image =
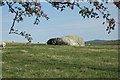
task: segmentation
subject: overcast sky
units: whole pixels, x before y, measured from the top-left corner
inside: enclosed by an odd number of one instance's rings
[[[66,8],[66,10],[62,12],[59,11],[54,8],[48,3],[43,2],[42,5],[42,9],[50,18],[48,21],[43,18],[41,18],[41,23],[38,25],[34,25],[33,22],[34,24],[35,17],[27,18],[26,16],[23,21],[24,22],[20,22],[19,25],[16,21],[15,28],[21,31],[26,31],[26,32],[31,34],[33,39],[33,41],[34,43],[39,42],[44,43],[49,39],[51,38],[64,36],[71,35],[77,35],[83,38],[84,40],[85,41],[97,39],[106,40],[114,40],[118,39],[118,24],[115,29],[115,30],[110,33],[112,34],[107,34],[106,30],[105,32],[106,27],[107,26],[102,24],[105,20],[101,18],[99,19],[87,19],[89,18],[84,19],[78,14],[79,10],[80,9],[74,8],[76,9],[72,10],[68,8]],[[2,37],[2,41],[11,41],[20,42],[24,42],[27,40],[23,37],[18,35],[11,34],[7,34],[9,33],[10,26],[11,28],[13,17],[14,19],[14,14],[9,13],[8,11],[8,7],[7,6],[3,6],[5,7],[2,7],[2,12],[0,11],[2,16],[2,20],[0,19],[0,27],[1,25],[0,29],[2,29]],[[114,17],[118,22],[118,9],[111,3],[105,5],[109,7],[110,14],[111,12],[111,17]],[[80,4],[82,5],[80,6],[85,5],[91,7],[87,2],[85,2]],[[0,9],[1,11],[1,7]]]

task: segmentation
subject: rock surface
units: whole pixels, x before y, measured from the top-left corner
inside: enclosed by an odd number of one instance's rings
[[[5,42],[0,42],[0,47],[5,48],[6,44]]]
[[[83,39],[78,36],[62,36],[64,37],[56,38],[52,38],[47,41],[47,44],[50,45],[65,45],[78,46],[85,46],[85,44],[83,40]]]

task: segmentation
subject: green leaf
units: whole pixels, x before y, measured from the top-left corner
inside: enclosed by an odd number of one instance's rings
[[[89,14],[87,14],[88,19],[89,18]]]
[[[24,18],[20,17],[20,21],[23,21],[23,19]]]
[[[85,18],[85,16],[82,17]]]
[[[19,23],[19,20],[16,21]]]
[[[89,11],[89,16],[91,13],[91,11]]]
[[[18,10],[22,10],[22,9],[18,7]]]

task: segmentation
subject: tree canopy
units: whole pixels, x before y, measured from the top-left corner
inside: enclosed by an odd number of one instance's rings
[[[58,10],[62,11],[61,12],[65,10],[67,7],[71,9],[72,11],[75,7],[79,8],[78,14],[79,14],[84,18],[93,18],[97,19],[101,17],[101,16],[98,15],[102,14],[102,18],[106,21],[101,24],[107,24],[106,31],[108,31],[108,35],[111,31],[112,29],[113,31],[117,23],[118,24],[120,23],[118,22],[114,19],[115,18],[110,17],[110,14],[108,10],[108,7],[104,6],[104,3],[108,4],[109,0],[87,0],[87,3],[91,5],[94,8],[85,7],[87,6],[82,7],[80,3],[80,2],[84,2],[84,0],[44,0],[47,2],[52,6]],[[20,23],[18,22],[24,21],[22,20],[26,17],[31,17],[35,15],[36,17],[35,21],[34,22],[35,25],[38,25],[40,22],[40,17],[42,17],[46,19],[47,20],[51,19],[47,16],[49,16],[49,13],[48,15],[44,12],[43,12],[41,4],[41,2],[37,0],[25,0],[27,1],[19,0],[2,0],[4,1],[0,1],[0,6],[1,6],[7,5],[9,7],[9,11],[14,14],[15,14],[15,16],[13,20],[12,26],[11,26],[9,34],[15,33],[16,34],[24,36],[30,43],[32,39],[31,34],[28,34],[24,31],[20,32],[14,28],[15,24],[15,22],[16,22]],[[120,1],[114,0],[112,1],[114,5],[116,5],[117,8],[120,9]],[[100,14],[97,13],[99,12]]]

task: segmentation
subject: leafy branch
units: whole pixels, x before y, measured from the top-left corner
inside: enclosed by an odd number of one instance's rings
[[[34,24],[38,25],[40,22],[40,18],[43,17],[47,20],[51,19],[43,12],[42,7],[40,2],[35,1],[29,2],[31,1],[23,2],[20,0],[21,1],[15,2],[14,0],[11,2],[10,2],[7,0],[3,1],[0,1],[0,6],[6,5],[4,4],[6,3],[8,5],[9,9],[10,12],[15,14],[15,18],[13,20],[12,26],[11,26],[9,34],[13,34],[11,33],[17,34],[23,36],[30,42],[32,41],[32,39],[31,35],[25,32],[26,31],[18,32],[19,31],[14,29],[15,24],[16,20],[18,23],[22,21],[23,21],[24,17],[31,17],[35,15],[36,17],[34,23]],[[116,23],[120,24],[119,22],[115,21],[115,19],[110,17],[111,14],[109,13],[108,8],[104,6],[102,2],[100,3],[99,1],[95,0],[96,1],[92,0],[88,0],[88,3],[92,4],[94,8],[89,9],[91,8],[84,6],[83,8],[81,5],[79,1],[80,0],[73,0],[75,1],[67,0],[58,0],[60,1],[54,0],[45,0],[58,10],[62,11],[61,12],[65,10],[65,8],[69,7],[70,8],[73,10],[75,7],[79,8],[79,12],[78,13],[84,18],[96,18],[96,19],[100,18],[100,17],[97,12],[95,12],[98,11],[99,12],[103,15],[102,18],[105,19],[105,22],[102,23],[104,24],[106,23],[108,25],[106,29],[107,32],[108,30],[108,35],[111,31],[112,29],[113,31],[116,25]],[[120,10],[120,1],[116,2],[117,1],[113,0],[115,2],[113,2]],[[106,4],[107,2],[107,0],[106,0]],[[85,0],[81,0],[83,1]],[[101,0],[103,1],[105,0]],[[96,11],[94,10],[96,9]]]

